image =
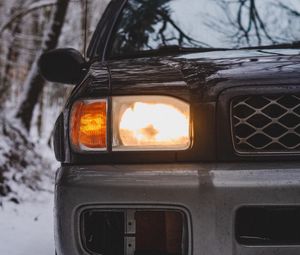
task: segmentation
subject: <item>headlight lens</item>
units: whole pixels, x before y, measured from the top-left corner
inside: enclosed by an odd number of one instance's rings
[[[129,96],[127,97],[114,97],[112,101],[113,105],[112,109],[113,117],[113,150],[184,150],[188,148],[191,142],[190,127],[190,108],[188,104],[178,99],[162,96]]]
[[[107,150],[108,146],[107,141],[112,140],[112,151],[119,151],[175,150],[185,150],[189,148],[191,144],[190,105],[178,99],[166,96],[120,96],[118,97],[112,97],[111,113],[112,139],[108,139],[107,130],[110,126],[107,122],[107,118],[108,100],[104,99],[94,100],[81,100],[76,102],[72,107],[70,121],[70,139],[73,149],[77,151],[102,151]]]

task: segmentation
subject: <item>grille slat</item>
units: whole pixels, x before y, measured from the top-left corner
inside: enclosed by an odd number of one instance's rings
[[[256,153],[300,153],[300,95],[253,95],[234,98],[231,103],[231,123],[234,148],[239,153],[245,153],[249,154]]]

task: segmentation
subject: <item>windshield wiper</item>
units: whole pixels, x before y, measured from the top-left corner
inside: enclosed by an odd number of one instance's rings
[[[256,49],[260,50],[267,49],[295,49],[299,48],[300,50],[300,41],[294,41],[296,42],[289,43],[277,44],[261,46],[247,47],[243,47],[238,49],[244,50],[245,49]]]
[[[226,48],[217,48],[199,47],[183,47],[176,45],[169,45],[167,46],[162,46],[155,50],[153,51],[160,52],[168,52],[172,53],[172,52],[176,53],[180,53],[197,52],[202,52],[215,51],[219,51],[230,50]]]
[[[292,43],[278,44],[262,46],[247,47],[235,48],[232,49],[228,48],[222,48],[194,47],[183,47],[176,45],[172,45],[162,46],[157,49],[155,49],[140,51],[124,54],[124,53],[119,55],[113,56],[110,58],[115,59],[136,58],[152,56],[163,55],[161,56],[168,55],[190,53],[197,53],[215,51],[219,51],[242,50],[255,50],[278,49],[295,49],[299,48],[300,50],[300,41],[297,41]]]
[[[146,50],[144,51],[140,51],[132,53],[115,56],[112,58],[121,58],[119,59],[128,58],[132,58],[143,57],[161,55],[168,55],[184,53],[190,53],[216,51],[218,51],[231,50],[227,48],[215,48],[195,47],[183,47],[176,45],[170,45],[168,46],[162,46],[157,49]]]

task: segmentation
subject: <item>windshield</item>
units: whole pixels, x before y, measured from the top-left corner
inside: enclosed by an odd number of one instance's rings
[[[300,41],[300,0],[128,0],[117,26],[112,46],[112,55],[125,55],[146,51],[153,51],[171,46],[186,48],[222,48],[235,49],[245,47],[253,47],[282,44],[287,44]]]

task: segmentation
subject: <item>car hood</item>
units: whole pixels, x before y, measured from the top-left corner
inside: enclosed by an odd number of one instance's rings
[[[300,49],[268,49],[266,50],[233,50],[183,54],[178,55],[120,60],[107,62],[106,64],[109,70],[110,89],[113,94],[167,94],[171,93],[177,95],[201,98],[208,101],[213,100],[225,89],[241,86],[274,85],[290,86],[291,85],[299,85],[300,77]],[[103,64],[96,63],[91,66],[96,80],[103,79],[99,73],[99,69],[103,68]]]

